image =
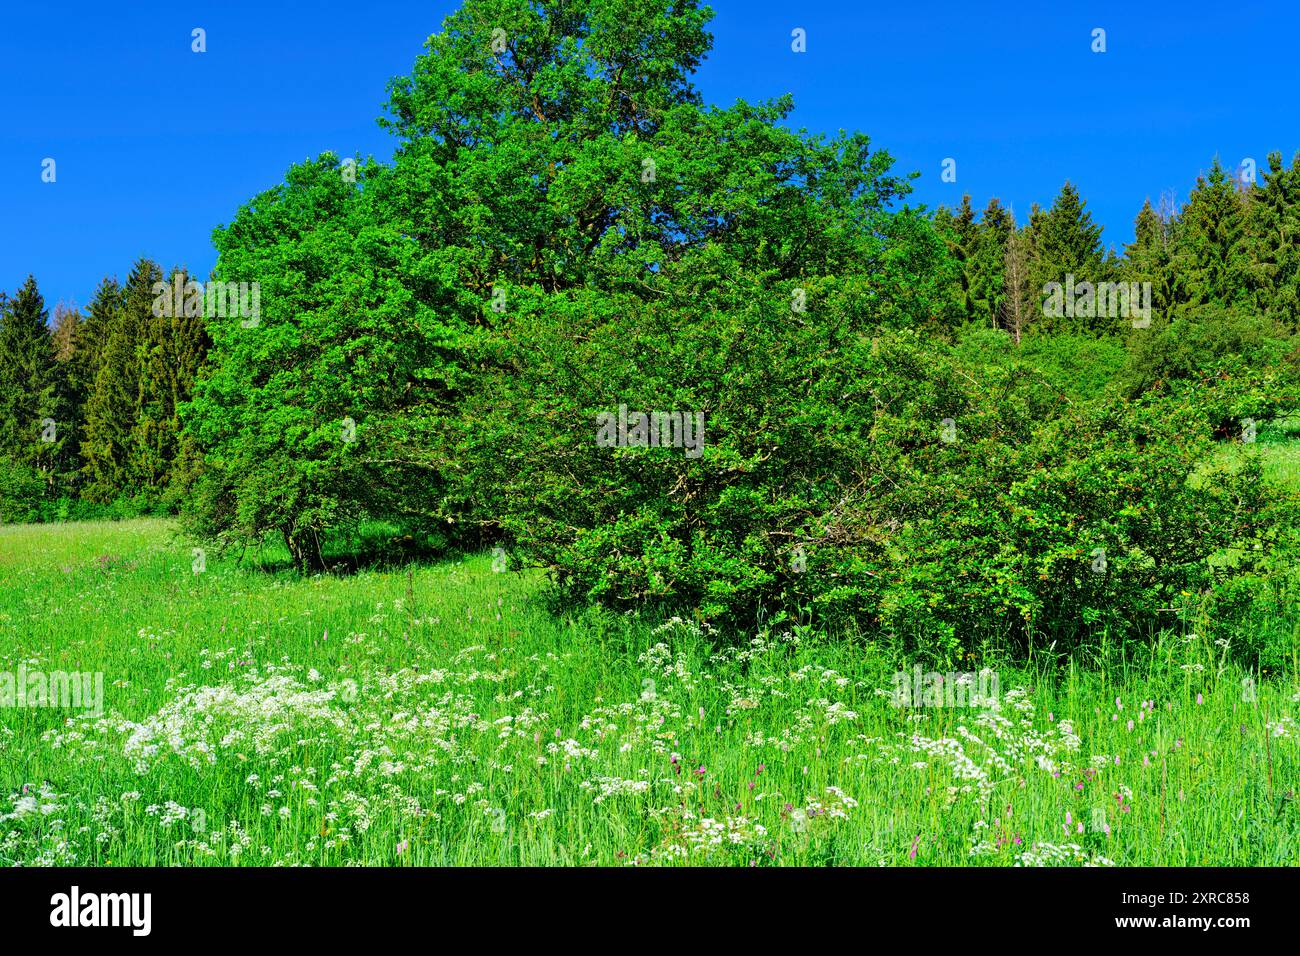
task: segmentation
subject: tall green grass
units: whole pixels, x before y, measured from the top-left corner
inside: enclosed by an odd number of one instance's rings
[[[1240,670],[1211,635],[1185,630],[1160,636],[1144,651],[1102,643],[1088,662],[1032,661],[1015,669],[987,660],[999,681],[998,709],[893,705],[893,677],[907,663],[862,638],[830,639],[792,621],[771,624],[758,634],[706,634],[687,621],[659,622],[593,612],[564,620],[544,611],[536,576],[494,572],[491,557],[305,578],[209,555],[197,574],[192,546],[161,520],[0,529],[0,667],[104,673],[105,714],[97,718],[52,708],[0,708],[0,863],[105,865],[708,864],[760,865],[1292,864],[1300,857],[1300,815],[1294,798],[1300,759],[1293,671],[1262,680]]]

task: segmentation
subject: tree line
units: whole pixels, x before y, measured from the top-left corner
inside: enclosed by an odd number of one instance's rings
[[[7,517],[137,505],[181,510],[188,532],[217,548],[279,540],[299,569],[328,568],[338,534],[382,521],[397,539],[433,549],[499,543],[517,560],[545,568],[565,597],[630,609],[661,601],[715,620],[752,621],[777,605],[865,623],[950,657],[981,632],[1025,642],[1046,631],[1068,643],[1090,626],[1149,632],[1182,593],[1212,593],[1226,574],[1238,579],[1223,601],[1270,594],[1266,568],[1295,526],[1291,497],[1266,488],[1257,463],[1201,479],[1216,443],[1296,409],[1300,376],[1296,345],[1298,169],[1273,155],[1259,185],[1213,166],[1182,206],[1145,204],[1123,254],[1101,248],[1101,232],[1073,185],[1020,225],[1002,202],[929,211],[906,204],[912,181],[862,132],[823,137],[789,127],[792,99],[707,107],[690,78],[711,45],[707,12],[691,0],[583,0],[562,4],[465,0],[405,75],[390,82],[384,124],[399,140],[388,164],[326,154],[296,165],[214,231],[216,283],[260,290],[258,321],[153,308],[162,270],[140,262],[122,288],[105,282],[84,316],[61,317],[50,331],[34,281],[6,302],[0,334],[6,381],[2,439]],[[1122,281],[1151,285],[1153,321],[1044,306],[1048,284]],[[599,440],[598,425],[624,406],[700,423],[699,452]],[[1209,560],[1225,548],[1245,556],[1229,568]]]
[[[1231,175],[1216,157],[1180,208],[1170,193],[1153,205],[1149,197],[1136,215],[1134,239],[1119,254],[1102,246],[1102,227],[1094,222],[1075,186],[1067,181],[1048,210],[1033,205],[1025,222],[1017,225],[1013,212],[994,197],[978,216],[966,195],[956,209],[939,208],[934,218],[961,270],[951,293],[961,319],[1007,330],[1018,338],[1027,331],[1116,334],[1129,324],[1109,315],[1053,316],[1043,310],[1044,287],[1072,275],[1077,283],[1126,282],[1151,283],[1152,311],[1170,320],[1208,310],[1227,317],[1253,315],[1289,332],[1300,330],[1300,151],[1287,166],[1280,152],[1271,152],[1257,184],[1247,163]]]
[[[11,296],[0,290],[0,465],[6,476],[4,521],[175,509],[183,480],[194,480],[203,459],[179,412],[192,396],[210,344],[204,314],[156,315],[157,283],[188,283],[193,278],[181,268],[166,274],[154,261],[140,259],[123,283],[105,277],[85,310],[58,307],[51,319],[33,276]],[[1230,175],[1216,159],[1179,209],[1167,194],[1155,207],[1148,198],[1136,216],[1134,240],[1119,254],[1102,246],[1102,233],[1075,187],[1068,181],[1047,210],[1034,205],[1023,225],[997,197],[978,215],[966,195],[956,208],[939,207],[930,219],[945,254],[931,269],[941,280],[926,327],[945,335],[967,322],[1004,330],[1018,342],[1027,334],[1123,335],[1130,319],[1104,314],[1053,315],[1043,307],[1045,286],[1072,276],[1075,283],[1121,281],[1150,283],[1153,311],[1166,324],[1182,316],[1213,314],[1225,321],[1248,316],[1290,333],[1300,329],[1300,152],[1287,167],[1274,151],[1259,184]],[[554,273],[519,277],[556,285],[562,280]],[[487,276],[476,279],[480,288],[491,288]]]
[[[58,306],[51,317],[34,277],[30,276],[11,297],[0,291],[0,487],[0,520],[17,521],[133,514],[174,508],[179,476],[198,465],[199,456],[181,423],[179,409],[188,401],[207,352],[208,338],[202,315],[156,315],[157,285],[166,278],[159,264],[144,258],[136,262],[124,283],[105,277],[85,310]],[[174,270],[165,280],[190,281],[184,270]]]

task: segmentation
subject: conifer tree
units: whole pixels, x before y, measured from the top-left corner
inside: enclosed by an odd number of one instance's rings
[[[1257,313],[1266,316],[1287,332],[1300,331],[1300,152],[1296,153],[1289,168],[1284,166],[1281,153],[1274,150],[1268,156],[1268,168],[1263,174],[1264,186],[1251,192],[1249,235],[1247,243],[1252,302]]]
[[[67,436],[54,416],[57,409],[55,355],[53,340],[47,322],[48,313],[34,277],[30,275],[15,295],[6,302],[0,318],[0,453],[20,464],[41,472],[48,486],[53,486],[55,462]]]
[[[975,320],[979,315],[972,292],[972,260],[975,255],[979,237],[979,227],[969,194],[964,194],[956,212],[941,206],[936,212],[935,223],[957,265],[956,283],[949,293],[954,301],[959,320],[963,322]]]
[[[1040,215],[1036,221],[1031,217],[1034,247],[1034,253],[1030,268],[1031,284],[1037,295],[1046,296],[1044,290],[1049,282],[1066,284],[1071,276],[1076,285],[1083,282],[1095,282],[1104,278],[1103,257],[1100,241],[1102,228],[1095,224],[1075,186],[1067,180],[1050,209]],[[1094,321],[1086,318],[1071,319],[1047,317],[1045,313],[1045,326],[1054,330],[1070,329],[1092,330],[1096,328]]]
[[[1166,314],[1174,299],[1175,292],[1170,247],[1172,223],[1166,220],[1147,197],[1135,221],[1135,240],[1125,247],[1125,257],[1120,268],[1120,278],[1126,282],[1151,283],[1152,293],[1152,312],[1158,315]]]
[[[1231,307],[1248,307],[1251,284],[1247,230],[1249,199],[1237,190],[1231,178],[1216,157],[1208,174],[1198,177],[1197,184],[1181,213],[1174,233],[1173,268],[1180,280],[1176,288],[1177,303],[1175,308],[1185,311],[1209,304]]]
[[[141,459],[137,446],[137,424],[141,419],[143,367],[152,319],[155,284],[163,281],[162,271],[154,262],[143,258],[138,260],[123,290],[121,306],[111,314],[93,387],[86,406],[83,450],[87,473],[87,496],[91,501],[110,502],[124,495],[132,495],[139,491]]]
[[[1029,274],[1031,254],[1031,240],[1026,230],[1013,229],[1007,234],[1003,263],[1003,295],[999,303],[999,324],[1010,333],[1018,345],[1037,314],[1038,302],[1030,285]]]
[[[997,198],[992,198],[982,214],[980,225],[967,261],[968,286],[975,319],[985,326],[996,327],[1001,309],[1004,281],[1004,262],[1008,238],[1015,230],[1014,218]]]
[[[55,357],[55,402],[53,416],[61,433],[55,467],[58,477],[60,496],[75,494],[75,487],[81,465],[79,450],[86,394],[76,370],[76,358],[80,345],[82,318],[80,311],[60,303],[55,309],[53,320],[52,341]]]
[[[68,373],[71,388],[83,404],[89,400],[102,359],[106,342],[114,319],[123,302],[123,289],[114,278],[104,278],[99,284],[77,327],[75,346],[70,360]]]
[[[78,310],[61,303],[55,307],[53,315],[52,339],[55,351],[56,362],[67,362],[75,351],[81,317]]]
[[[170,483],[173,466],[179,456],[181,424],[177,409],[192,397],[195,380],[206,353],[208,341],[203,314],[202,289],[184,269],[175,269],[165,280],[173,304],[167,309],[153,308],[148,318],[145,337],[141,345],[140,408],[132,435],[132,471],[140,485],[157,499]],[[184,291],[183,298],[175,295],[177,289]]]

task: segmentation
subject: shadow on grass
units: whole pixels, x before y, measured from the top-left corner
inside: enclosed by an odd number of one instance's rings
[[[303,571],[307,575],[322,573],[340,576],[350,576],[364,571],[387,570],[454,559],[480,551],[486,544],[479,540],[468,541],[456,540],[438,532],[406,530],[395,524],[384,522],[368,522],[351,529],[339,530],[321,541],[322,566]],[[268,574],[297,573],[297,569],[286,547],[281,543],[268,540],[255,549],[249,549],[239,562]]]

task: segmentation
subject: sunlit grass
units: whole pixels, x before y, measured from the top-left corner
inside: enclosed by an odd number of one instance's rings
[[[596,614],[560,620],[540,607],[538,577],[493,572],[490,555],[427,566],[305,578],[255,569],[212,554],[197,574],[191,547],[164,521],[0,528],[0,657],[5,668],[104,672],[106,715],[96,720],[49,708],[0,707],[0,864],[560,864],[955,865],[1063,861],[1151,865],[1295,863],[1300,856],[1300,820],[1293,797],[1300,765],[1293,674],[1258,681],[1238,669],[1208,634],[1168,634],[1138,659],[1117,650],[1090,667],[1041,672],[997,666],[1002,723],[973,708],[893,707],[889,695],[899,662],[871,643],[825,639],[786,622],[757,635],[705,635],[692,625]]]

